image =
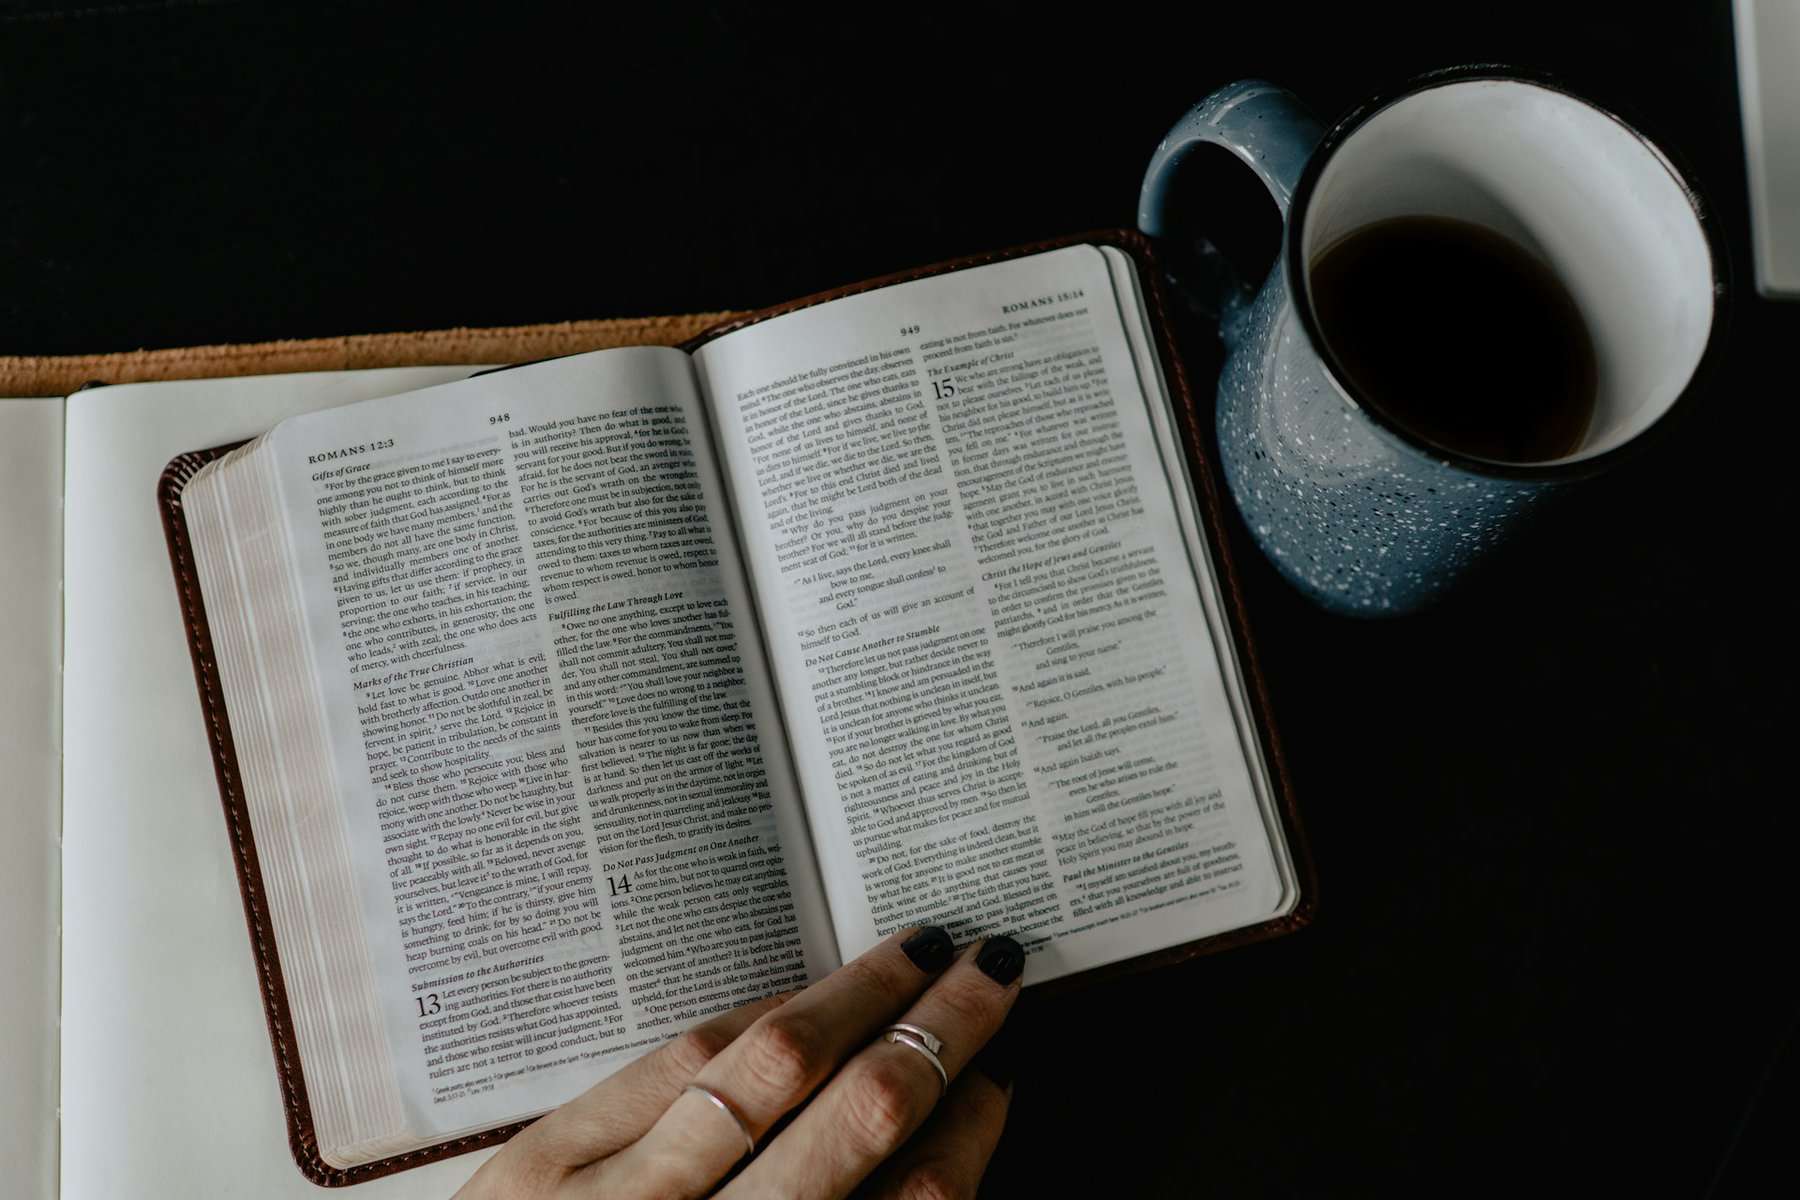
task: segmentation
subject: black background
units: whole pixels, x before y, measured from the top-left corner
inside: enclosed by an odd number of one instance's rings
[[[1480,60],[1540,67],[1628,114],[1690,166],[1724,231],[1736,277],[1724,368],[1670,441],[1562,506],[1468,594],[1430,616],[1378,625],[1327,617],[1300,600],[1232,529],[1274,707],[1323,876],[1318,923],[1295,937],[1025,1006],[1014,1024],[1018,1098],[985,1194],[1250,1195],[1555,1191],[1578,1185],[1642,1194],[1750,1194],[1793,1132],[1793,788],[1774,763],[1791,734],[1788,431],[1800,310],[1754,296],[1728,6],[1552,4],[1184,5],[1168,15],[1114,3],[1052,16],[1033,7],[881,5],[801,15],[695,7],[662,15],[431,6],[46,5],[0,11],[0,353],[56,353],[758,306],[880,272],[1056,233],[1131,223],[1141,170],[1158,138],[1189,104],[1228,79],[1261,74],[1295,89],[1325,118],[1424,69]],[[1250,189],[1227,171],[1197,187],[1196,220],[1227,221]],[[1216,351],[1196,336],[1190,359],[1208,368]]]

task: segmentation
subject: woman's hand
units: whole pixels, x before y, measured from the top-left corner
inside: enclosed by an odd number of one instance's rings
[[[1015,940],[998,936],[958,954],[944,929],[927,927],[895,935],[804,991],[751,1004],[697,1026],[518,1133],[459,1193],[461,1200],[558,1197],[661,1198],[778,1196],[788,1200],[822,1200],[847,1196],[972,1197],[1000,1135],[1010,1097],[1010,1072],[963,1071],[1000,1026],[1017,996],[1025,955]],[[883,1032],[899,1022],[933,1036],[899,1035],[913,1042],[884,1040]]]

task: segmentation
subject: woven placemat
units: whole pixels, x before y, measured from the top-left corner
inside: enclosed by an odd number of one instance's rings
[[[601,319],[518,326],[359,335],[65,356],[0,356],[0,396],[61,396],[92,382],[121,383],[400,366],[516,363],[617,346],[678,344],[736,313],[713,312],[651,317]]]

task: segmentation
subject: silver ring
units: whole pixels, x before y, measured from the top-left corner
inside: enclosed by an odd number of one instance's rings
[[[934,1054],[941,1054],[943,1047],[942,1040],[920,1026],[907,1023],[896,1023],[886,1027],[889,1032],[897,1031],[911,1034],[921,1042]]]
[[[947,1072],[936,1052],[913,1034],[897,1028],[890,1028],[883,1036],[886,1041],[906,1046],[923,1056],[933,1067],[940,1081],[940,1096],[947,1091],[948,1083]]]
[[[731,1119],[743,1137],[746,1145],[745,1156],[754,1155],[756,1148],[755,1141],[743,1119],[727,1101],[711,1089],[696,1083],[691,1083],[683,1090],[700,1094]]]

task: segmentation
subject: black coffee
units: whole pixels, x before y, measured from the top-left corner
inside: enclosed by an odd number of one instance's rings
[[[1333,244],[1312,262],[1310,283],[1315,310],[1328,346],[1362,397],[1392,421],[1440,447],[1488,459],[1520,463],[1557,459],[1579,447],[1595,410],[1597,379],[1595,355],[1588,327],[1568,291],[1545,264],[1500,234],[1466,222],[1436,217],[1402,217],[1374,223]]]

